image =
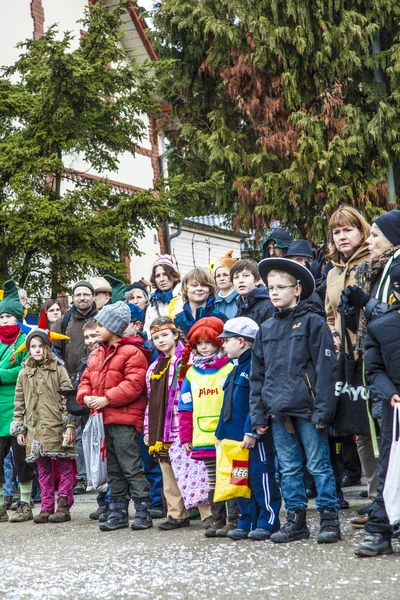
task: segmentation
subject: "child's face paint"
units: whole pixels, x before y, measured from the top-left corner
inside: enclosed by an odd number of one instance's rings
[[[40,338],[33,338],[30,343],[29,348],[29,352],[31,356],[34,360],[39,362],[43,360],[44,358],[44,345]]]

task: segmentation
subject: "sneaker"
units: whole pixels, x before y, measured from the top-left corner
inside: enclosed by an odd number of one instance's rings
[[[75,484],[73,488],[73,494],[76,495],[81,495],[86,493],[87,489],[87,482],[85,479],[81,478],[77,479]]]
[[[367,523],[369,519],[369,517],[367,513],[365,513],[355,518],[351,519],[350,523],[351,527],[358,529],[363,529]]]
[[[269,540],[272,534],[273,533],[269,530],[262,528],[256,528],[256,529],[249,532],[248,537],[250,539],[258,541]]]
[[[11,507],[13,503],[13,497],[11,496],[4,496],[4,506],[5,510],[10,510]]]
[[[216,530],[216,537],[227,537],[228,532],[235,530],[237,525],[237,522],[230,522],[228,521],[225,526],[221,528]]]
[[[181,528],[189,527],[190,525],[190,519],[189,517],[184,519],[176,519],[172,517],[168,517],[168,518],[165,522],[161,523],[158,527],[158,529],[164,531],[168,531]]]
[[[206,528],[205,535],[208,538],[217,537],[217,531],[220,530],[225,527],[226,524],[225,521],[215,520],[213,518],[213,521],[210,526]]]
[[[21,502],[20,498],[19,498],[11,504],[10,509],[12,511],[16,511],[18,508]],[[32,499],[30,501],[30,507],[33,508],[34,508],[34,503]]]
[[[54,513],[47,511],[43,511],[42,509],[39,514],[34,517],[33,521],[36,523],[40,524],[49,522],[49,517]]]
[[[209,516],[205,518],[202,522],[203,525],[205,529],[207,529],[213,525],[214,520],[212,516],[213,515],[209,515]],[[190,519],[190,516],[189,517]]]
[[[341,538],[340,524],[339,520],[339,516],[337,511],[333,509],[328,509],[320,511],[320,530],[317,537],[317,543],[321,544],[324,543],[333,543],[338,542]]]
[[[9,520],[9,519],[6,508],[4,507],[0,507],[0,523],[3,522],[8,522]]]
[[[92,520],[100,520],[101,515],[104,515],[105,517],[103,522],[105,522],[108,518],[109,509],[107,505],[103,505],[98,507],[97,510],[89,514],[89,518]]]
[[[31,506],[27,503],[19,501],[19,504],[16,509],[14,513],[10,518],[10,522],[16,523],[19,522],[23,522],[33,520],[33,515]]]
[[[150,514],[153,520],[154,519],[160,519],[165,517],[164,509],[162,505],[158,506],[154,506],[151,508],[150,509]]]
[[[248,535],[249,535],[249,531],[243,529],[237,528],[233,530],[232,530],[227,533],[228,538],[236,541],[239,540],[247,539]]]
[[[355,556],[362,557],[371,557],[376,556],[382,554],[393,554],[393,549],[391,545],[391,541],[386,539],[379,534],[367,534],[365,538],[363,543],[359,544],[354,551]]]
[[[344,475],[342,479],[342,482],[341,487],[343,488],[355,486],[359,486],[362,484],[361,483],[360,479],[353,479],[348,476],[349,475]]]
[[[299,540],[309,539],[310,535],[310,532],[307,526],[306,517],[306,511],[299,509],[288,510],[287,517],[287,521],[279,531],[272,534],[270,538],[274,543],[286,543]]]

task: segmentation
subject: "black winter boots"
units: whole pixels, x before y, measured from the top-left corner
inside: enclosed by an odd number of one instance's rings
[[[153,525],[149,507],[150,505],[150,501],[148,497],[143,499],[134,499],[135,514],[133,522],[131,524],[131,529],[136,530],[141,530],[151,528]]]
[[[341,538],[340,525],[338,512],[332,509],[326,509],[320,511],[320,530],[317,537],[317,542],[321,544],[322,543],[333,543],[338,542]]]
[[[128,503],[125,497],[120,497],[118,498],[110,498],[110,506],[109,504],[110,512],[107,521],[103,522],[98,526],[101,531],[111,531],[123,528],[129,527],[128,510]]]
[[[273,533],[270,538],[274,543],[286,543],[299,540],[308,539],[310,535],[306,520],[306,511],[299,509],[288,510],[287,517],[287,521],[283,526],[280,531]]]

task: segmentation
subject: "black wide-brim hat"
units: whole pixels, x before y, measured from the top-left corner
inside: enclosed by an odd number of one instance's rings
[[[286,258],[265,258],[257,265],[262,279],[267,286],[267,278],[269,273],[273,270],[277,270],[286,272],[293,276],[302,287],[301,300],[309,298],[315,292],[315,281],[313,276],[309,270],[301,264]]]

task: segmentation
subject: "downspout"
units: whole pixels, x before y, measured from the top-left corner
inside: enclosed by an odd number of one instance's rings
[[[177,224],[177,229],[175,233],[171,234],[170,231],[168,219],[165,221],[165,225],[167,234],[167,244],[168,254],[172,254],[171,240],[179,236],[182,232],[182,224],[180,220]]]

